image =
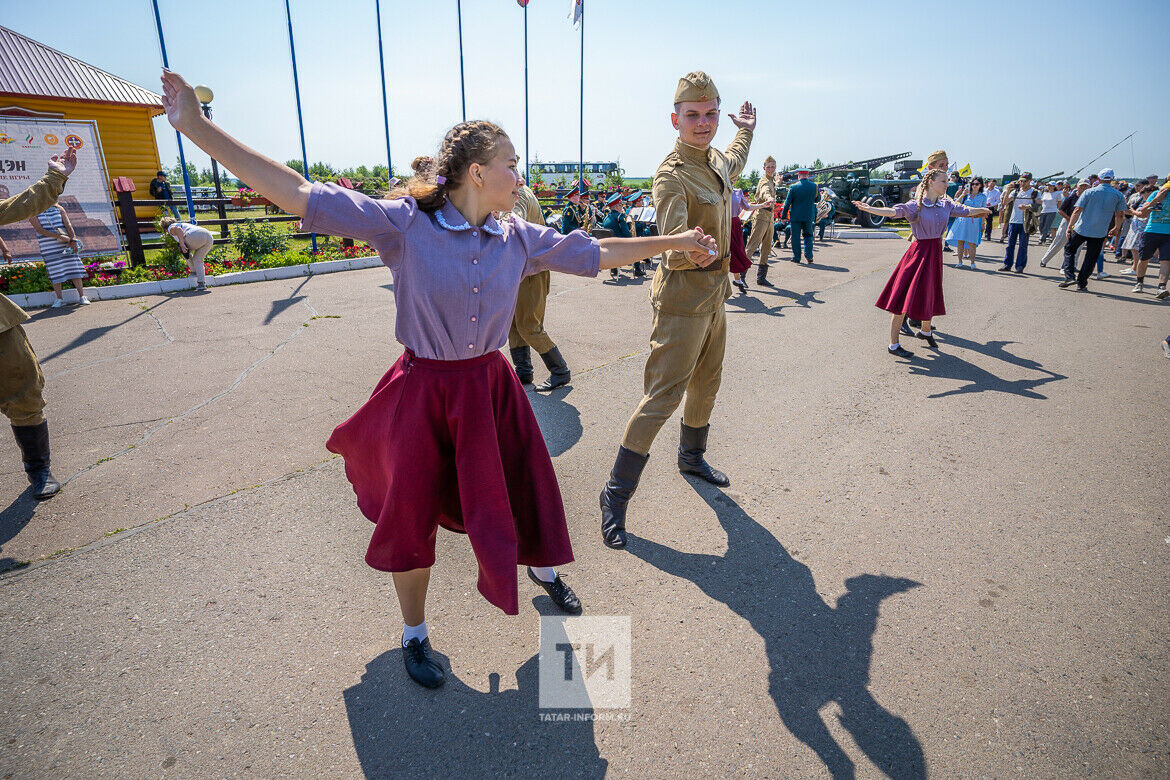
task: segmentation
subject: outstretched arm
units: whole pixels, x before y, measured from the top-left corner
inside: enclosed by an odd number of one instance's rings
[[[887,217],[893,217],[898,216],[894,208],[888,208],[874,207],[861,201],[854,200],[852,203],[858,209],[875,215]]]
[[[600,239],[601,255],[600,270],[617,268],[670,251],[686,252],[689,259],[701,267],[706,267],[717,257],[715,238],[705,234],[700,227],[674,235],[633,238],[612,238]]]
[[[253,150],[229,135],[203,116],[192,87],[177,73],[165,70],[162,75],[163,103],[170,124],[235,175],[284,211],[301,216],[306,215],[312,184],[295,171]]]

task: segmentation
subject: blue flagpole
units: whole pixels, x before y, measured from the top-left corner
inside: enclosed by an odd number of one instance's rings
[[[458,27],[459,49],[460,73],[462,116],[462,121],[467,121],[465,92],[464,69],[463,42],[461,16],[461,0],[457,0],[457,15]]]
[[[583,102],[584,67],[584,0],[578,0],[581,6],[580,31],[580,44],[581,48],[580,57],[580,99],[579,114],[580,118],[579,129],[579,169],[578,186],[580,191],[585,192],[585,185],[583,173],[583,121],[584,117]]]
[[[379,61],[381,73],[381,82],[383,102],[386,151],[388,170],[388,181],[393,176],[390,147],[390,138],[388,120],[388,107],[382,38],[380,4],[380,0],[375,0],[377,23],[377,28],[379,55]]]
[[[181,134],[176,130],[178,149],[188,211],[188,220],[192,223],[197,223],[196,215],[194,210],[190,184]],[[166,50],[160,14],[157,0],[152,0],[153,9],[156,21],[157,32],[161,50],[164,68],[169,69],[169,62]]]
[[[286,16],[288,28],[294,85],[301,147],[302,151],[303,174],[307,181],[311,181],[305,143],[301,101],[299,90],[299,82],[295,54],[295,49],[291,19],[291,12],[289,4],[289,0],[285,0]],[[311,233],[311,244],[313,253],[317,252],[316,233]]]
[[[524,99],[525,121],[525,180],[530,184],[531,179],[530,174],[529,131],[529,99],[528,76],[528,8],[527,3],[523,6],[524,24]]]

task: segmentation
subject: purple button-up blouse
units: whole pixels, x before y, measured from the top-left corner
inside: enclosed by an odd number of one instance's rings
[[[490,216],[482,227],[472,225],[449,202],[432,214],[422,211],[411,197],[379,201],[335,184],[314,182],[302,228],[307,231],[353,238],[368,242],[393,274],[396,309],[395,338],[422,359],[465,360],[499,349],[506,343],[521,279],[548,269],[581,276],[597,276],[600,264],[599,242],[581,231],[564,234],[517,219],[501,224]]]
[[[921,211],[915,200],[897,204],[893,207],[897,217],[907,219],[910,224],[912,235],[916,240],[939,239],[945,234],[948,220],[951,216],[966,217],[972,209],[956,202],[946,196],[933,203],[927,200],[923,201]]]

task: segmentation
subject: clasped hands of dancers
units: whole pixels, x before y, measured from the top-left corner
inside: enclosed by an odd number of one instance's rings
[[[628,471],[630,457],[644,465],[650,442],[687,393],[679,455],[679,469],[724,486],[728,479],[704,462],[708,418],[719,380],[725,335],[723,303],[730,291],[727,272],[730,183],[744,165],[756,119],[750,102],[731,118],[740,130],[726,154],[709,148],[719,122],[719,97],[708,76],[697,71],[679,80],[672,120],[681,138],[654,179],[660,236],[598,240],[576,230],[566,235],[520,219],[497,220],[493,214],[512,210],[522,186],[513,145],[503,130],[487,121],[460,122],[447,133],[431,165],[380,200],[328,183],[314,182],[242,144],[204,116],[191,86],[178,73],[163,71],[163,103],[170,125],[280,208],[303,217],[303,230],[367,241],[394,276],[396,336],[406,349],[377,385],[371,398],[331,434],[326,447],[342,457],[361,512],[376,525],[365,558],[370,567],[391,572],[404,621],[402,639],[404,665],[410,677],[427,688],[442,685],[446,675],[431,653],[424,607],[438,525],[467,535],[478,562],[480,594],[508,614],[518,614],[517,565],[567,614],[580,613],[580,600],[555,569],[573,559],[560,490],[541,431],[515,372],[498,351],[506,342],[521,279],[550,270],[587,276],[663,254],[651,297],[655,313],[655,344],[647,365],[647,394],[632,420],[602,501],[607,543],[617,547],[617,501],[624,545],[624,504],[633,490]]]

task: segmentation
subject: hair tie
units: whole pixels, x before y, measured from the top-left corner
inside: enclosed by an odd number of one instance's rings
[[[439,185],[445,185],[447,180],[445,176],[439,175],[436,178],[436,183]]]

